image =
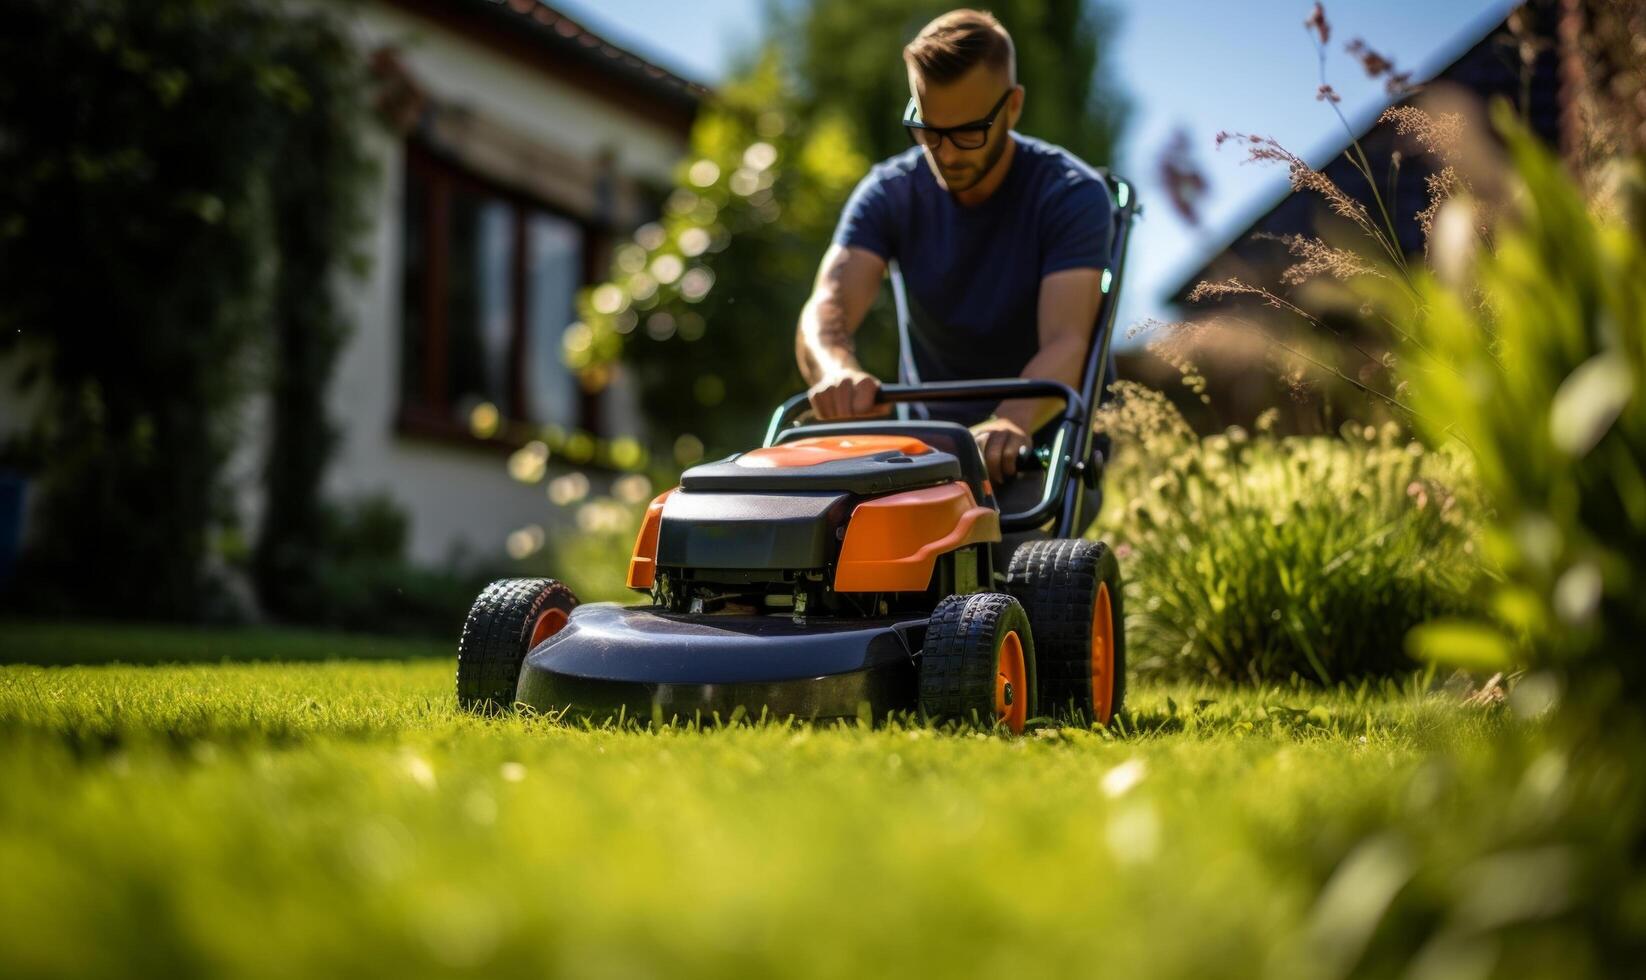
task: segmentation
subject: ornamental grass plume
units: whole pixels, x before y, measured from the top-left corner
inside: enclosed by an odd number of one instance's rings
[[[1386,277],[1385,273],[1354,251],[1329,245],[1320,238],[1301,234],[1275,235],[1260,233],[1256,238],[1277,241],[1284,245],[1296,261],[1281,273],[1281,283],[1296,286],[1318,278],[1328,278],[1347,282],[1360,276]]]
[[[1387,175],[1375,173],[1370,159],[1340,108],[1341,98],[1326,76],[1331,26],[1318,3],[1305,23],[1320,60],[1320,76],[1316,96],[1338,119],[1349,139],[1343,156],[1364,180],[1364,193],[1355,194],[1268,135],[1226,131],[1216,134],[1216,147],[1236,144],[1244,149],[1247,163],[1284,165],[1293,192],[1315,196],[1354,231],[1337,234],[1327,227],[1322,234],[1259,235],[1281,243],[1293,259],[1270,285],[1239,278],[1200,282],[1188,293],[1191,304],[1249,297],[1281,315],[1243,320],[1239,305],[1224,304],[1215,314],[1220,323],[1252,333],[1279,354],[1283,372],[1294,378],[1317,373],[1322,380],[1336,379],[1412,421],[1412,409],[1392,372],[1400,327],[1418,300],[1417,269],[1407,256],[1390,207],[1404,152],[1393,151]],[[1413,105],[1397,105],[1382,112],[1376,124],[1391,127],[1411,152],[1432,160],[1434,170],[1425,178],[1425,205],[1410,216],[1423,234],[1425,260],[1430,259],[1443,204],[1459,197],[1479,198],[1469,176],[1480,168],[1465,166],[1465,118],[1462,112],[1431,112]],[[1387,79],[1392,94],[1412,93],[1409,73],[1396,72],[1393,61],[1357,38],[1344,47],[1371,76]],[[1489,243],[1494,210],[1483,205],[1470,212],[1482,218],[1465,236]],[[1472,243],[1463,241],[1459,255],[1472,251]],[[1343,308],[1328,316],[1334,302]],[[1313,339],[1328,340],[1324,348]]]
[[[1304,22],[1305,29],[1315,35],[1319,45],[1323,46],[1329,43],[1331,29],[1326,17],[1323,5],[1317,1],[1313,6],[1310,15]]]
[[[1311,192],[1319,195],[1329,204],[1334,213],[1353,221],[1373,234],[1377,234],[1365,205],[1351,197],[1326,175],[1309,167],[1307,163],[1271,137],[1235,132],[1219,132],[1214,143],[1220,148],[1231,139],[1241,141],[1246,145],[1248,154],[1245,163],[1280,163],[1288,168],[1292,190],[1298,192]]]
[[[1359,60],[1368,77],[1375,79],[1380,77],[1384,79],[1386,92],[1391,96],[1402,97],[1414,91],[1411,72],[1396,72],[1394,63],[1368,46],[1363,39],[1355,38],[1345,46],[1345,51]]]
[[[1209,180],[1193,159],[1188,132],[1179,128],[1157,157],[1158,175],[1167,192],[1168,198],[1174,209],[1185,222],[1192,226],[1200,225],[1199,204],[1208,192]]]
[[[1430,113],[1412,105],[1397,105],[1385,109],[1378,119],[1378,124],[1394,124],[1397,135],[1410,137],[1426,152],[1442,163],[1456,163],[1463,145],[1464,121],[1460,112]]]

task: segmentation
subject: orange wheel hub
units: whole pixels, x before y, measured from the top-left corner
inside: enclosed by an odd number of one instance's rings
[[[551,608],[542,611],[534,622],[529,642],[528,649],[533,649],[544,640],[558,632],[567,623],[568,615],[563,609]]]
[[[1097,595],[1093,605],[1093,620],[1091,630],[1091,670],[1092,702],[1095,720],[1101,724],[1107,724],[1112,714],[1115,685],[1115,653],[1113,611],[1107,583],[1099,583]]]
[[[995,707],[997,719],[1015,734],[1022,732],[1026,724],[1029,693],[1027,686],[1025,659],[1022,644],[1017,632],[1013,630],[1006,633],[1001,642],[997,655],[997,674],[995,686]]]

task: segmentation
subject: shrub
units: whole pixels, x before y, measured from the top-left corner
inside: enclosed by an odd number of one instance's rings
[[[284,593],[296,620],[305,624],[365,632],[455,637],[476,594],[493,575],[489,568],[424,569],[406,561],[405,542],[409,527],[408,517],[386,496],[368,496],[348,501],[322,504],[311,560],[301,575],[285,585]]]
[[[236,441],[241,400],[268,380],[252,368],[261,354],[277,353],[274,405],[277,428],[271,528],[309,533],[319,462],[329,447],[316,405],[335,346],[336,318],[326,293],[353,228],[361,69],[333,13],[251,0],[23,0],[7,4],[0,60],[0,353],[23,349],[47,395],[28,446],[41,465],[35,546],[20,581],[33,605],[145,617],[198,618],[208,603],[213,532],[233,519],[219,474]],[[270,321],[283,326],[269,347]]]
[[[1279,680],[1297,675],[1324,683],[1398,672],[1412,666],[1401,645],[1407,629],[1434,616],[1463,611],[1481,568],[1473,531],[1479,505],[1460,453],[1429,450],[1403,437],[1396,426],[1344,428],[1343,437],[1276,437],[1265,419],[1255,434],[1238,428],[1199,440],[1160,393],[1122,382],[1119,399],[1102,418],[1122,452],[1107,480],[1110,502],[1096,528],[1119,545],[1127,581],[1131,659],[1140,670],[1241,681]]]

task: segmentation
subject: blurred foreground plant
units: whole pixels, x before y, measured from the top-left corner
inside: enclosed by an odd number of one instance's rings
[[[1454,438],[1469,448],[1495,509],[1488,542],[1506,577],[1493,594],[1497,630],[1436,627],[1416,635],[1417,648],[1440,655],[1469,656],[1490,667],[1508,664],[1522,645],[1533,665],[1567,675],[1585,712],[1619,709],[1638,722],[1646,692],[1646,660],[1635,654],[1646,627],[1646,451],[1646,175],[1638,159],[1620,182],[1625,221],[1603,223],[1592,216],[1578,188],[1506,111],[1496,121],[1508,141],[1521,187],[1511,228],[1499,234],[1494,250],[1469,249],[1470,202],[1447,205],[1439,224],[1464,229],[1454,278],[1424,278],[1420,311],[1411,324],[1404,374],[1432,439]]]
[[[1646,155],[1620,162],[1614,196],[1624,220],[1599,220],[1560,163],[1501,105],[1494,120],[1512,155],[1509,206],[1488,250],[1472,248],[1473,203],[1461,198],[1438,213],[1439,241],[1456,247],[1449,277],[1418,276],[1420,302],[1406,321],[1401,371],[1427,436],[1467,446],[1489,507],[1485,541],[1503,576],[1489,586],[1490,617],[1428,624],[1411,634],[1411,649],[1422,657],[1485,671],[1526,667],[1507,698],[1517,715],[1534,719],[1558,705],[1548,726],[1509,732],[1496,757],[1461,767],[1452,753],[1436,757],[1413,793],[1424,804],[1348,848],[1323,884],[1315,915],[1339,934],[1332,955],[1311,960],[1316,975],[1499,976],[1636,975],[1646,958],[1646,660],[1639,652],[1646,626],[1646,246]]]
[[[1267,415],[1254,434],[1235,426],[1222,435],[1198,439],[1162,394],[1123,382],[1099,422],[1113,434],[1121,453],[1108,477],[1110,499],[1124,503],[1105,512],[1097,527],[1122,546],[1128,585],[1132,662],[1144,671],[1241,681],[1283,680],[1295,674],[1324,684],[1411,668],[1401,644],[1406,630],[1435,616],[1463,611],[1482,566],[1473,537],[1480,507],[1462,453],[1430,450],[1401,437],[1397,426],[1345,426],[1342,437],[1276,437]]]

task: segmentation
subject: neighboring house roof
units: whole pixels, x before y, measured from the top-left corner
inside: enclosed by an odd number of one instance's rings
[[[1555,146],[1562,123],[1558,72],[1552,43],[1539,52],[1527,91],[1522,92],[1518,45],[1506,18],[1498,20],[1418,88],[1444,83],[1464,88],[1485,98],[1501,95],[1517,100],[1527,95],[1527,120],[1534,132]],[[1283,256],[1280,244],[1253,239],[1258,232],[1274,235],[1314,232],[1321,205],[1307,194],[1297,194],[1288,187],[1273,203],[1235,233],[1171,291],[1172,302],[1182,305],[1195,284],[1218,276],[1218,268],[1234,257],[1251,260],[1261,249]],[[1411,254],[1424,248],[1421,232],[1412,216],[1428,203],[1424,178],[1432,171],[1424,160],[1408,158],[1399,172],[1391,206],[1401,246]],[[1391,151],[1400,148],[1390,125],[1378,125],[1381,110],[1355,134],[1373,164],[1374,174],[1387,173]],[[1346,155],[1352,142],[1344,140],[1320,170],[1352,196],[1370,205],[1363,178]],[[1393,102],[1392,106],[1412,103],[1411,97]],[[1528,7],[1547,7],[1547,2],[1534,2]]]
[[[594,33],[576,20],[541,0],[386,0],[391,4],[434,21],[447,29],[569,83],[580,86],[641,115],[682,132],[687,132],[701,102],[710,94],[710,89],[648,60]]]

